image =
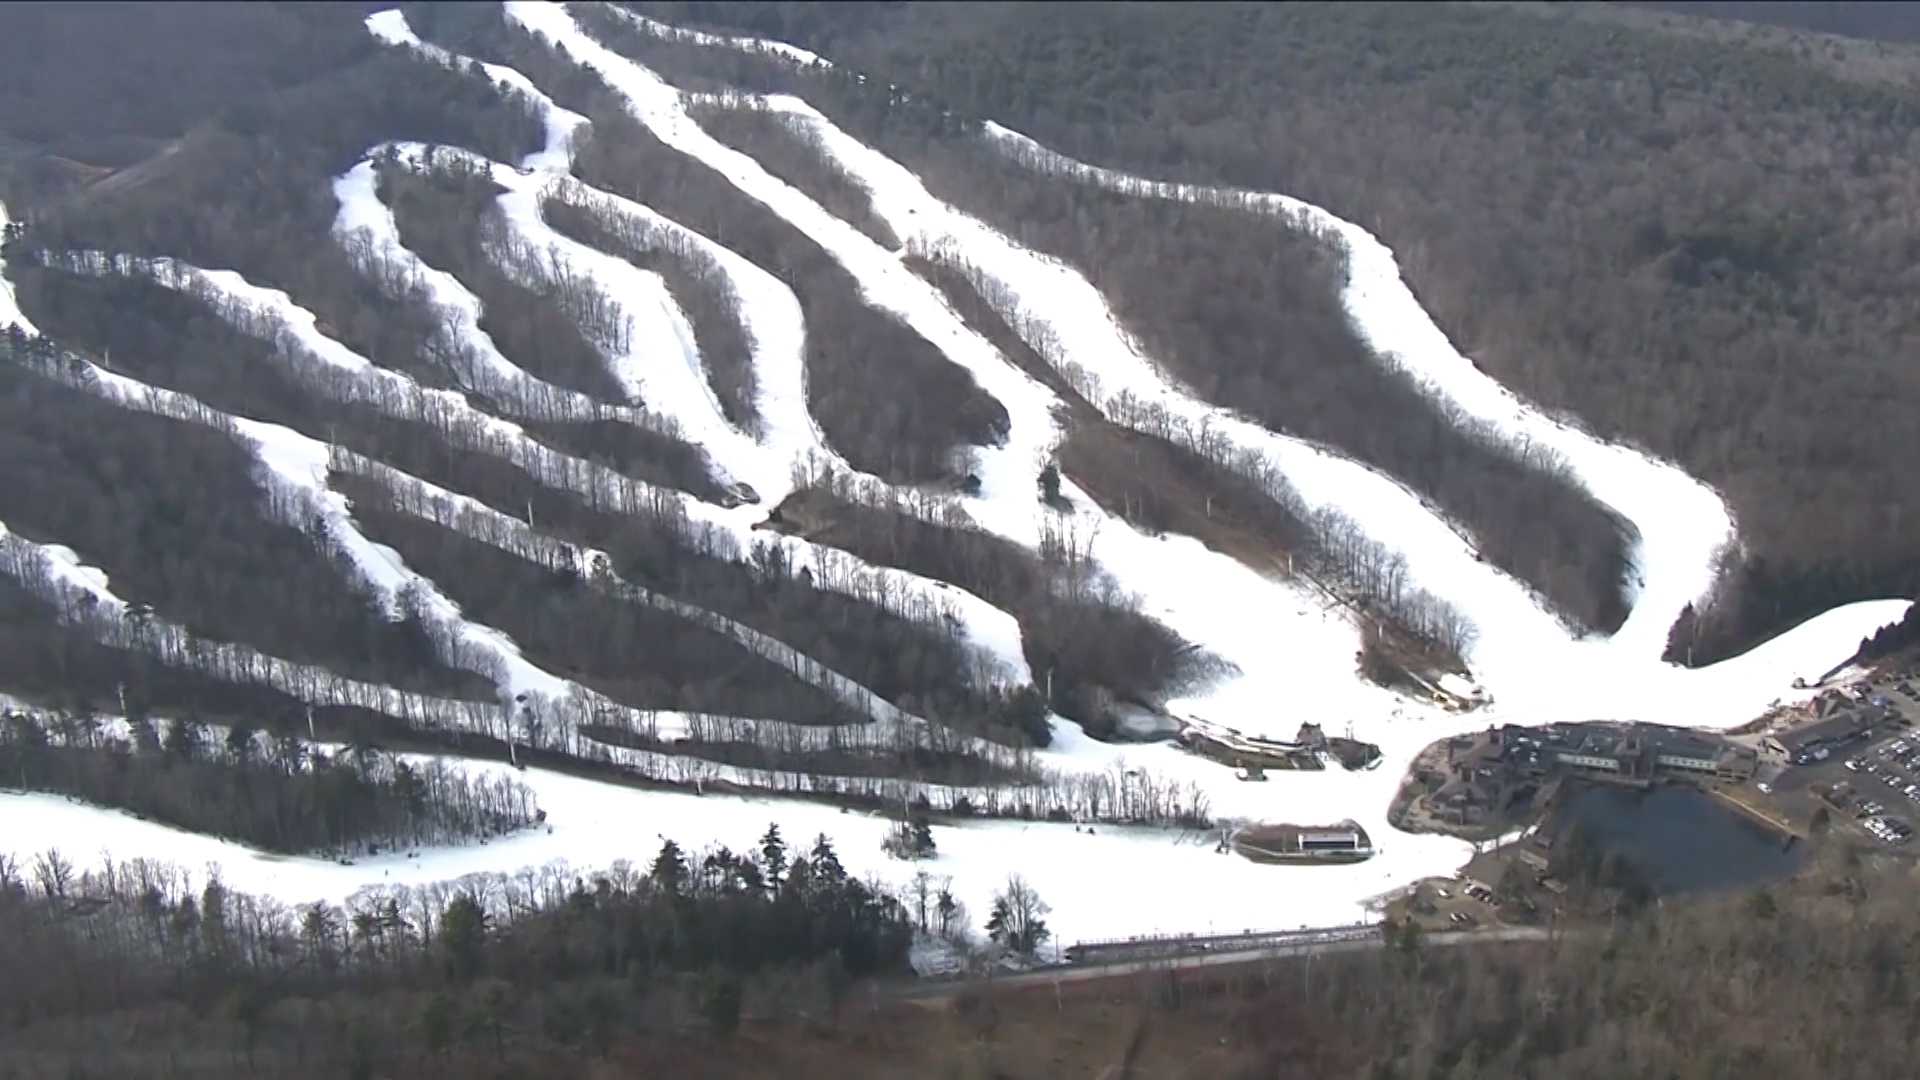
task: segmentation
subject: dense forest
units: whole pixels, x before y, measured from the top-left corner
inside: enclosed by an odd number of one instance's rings
[[[1486,558],[1537,588],[1576,624],[1607,634],[1623,621],[1627,527],[1590,497],[1546,454],[1525,455],[1425,395],[1410,378],[1384,366],[1355,336],[1336,293],[1345,266],[1342,253],[1281,220],[1227,208],[1142,200],[1039,175],[971,146],[932,145],[912,163],[942,197],[991,221],[1023,244],[1065,258],[1088,275],[1151,355],[1207,400],[1229,405],[1274,429],[1334,447],[1406,481],[1465,529]]]
[[[1903,529],[1920,509],[1920,488],[1900,463],[1920,434],[1912,320],[1905,318],[1920,238],[1903,209],[1920,99],[1898,79],[1850,80],[1786,51],[1612,21],[1483,5],[1111,5],[674,3],[641,6],[684,24],[708,23],[799,42],[869,75],[866,87],[911,86],[920,113],[995,118],[1080,158],[1155,175],[1286,191],[1360,223],[1393,244],[1417,294],[1462,348],[1507,385],[1606,434],[1635,441],[1715,484],[1730,501],[1744,540],[1715,603],[1703,611],[1694,661],[1717,660],[1838,602],[1920,592],[1920,569]],[[719,79],[759,61],[710,50]]]
[[[293,909],[147,859],[83,868],[52,849],[26,864],[0,860],[0,926],[19,975],[0,989],[0,1068],[82,1076],[213,1075],[437,1075],[532,1068],[529,1050],[582,1063],[627,1040],[691,1025],[722,1039],[737,1030],[744,1011],[825,1016],[840,1010],[854,979],[903,970],[914,928],[957,927],[964,912],[931,878],[916,908],[849,875],[825,836],[791,849],[776,824],[738,850],[685,851],[668,838],[645,866],[621,862],[585,878],[552,867],[429,887],[376,889],[354,895],[344,908],[321,902]],[[115,1023],[114,1018],[179,1016],[188,1026]],[[129,1036],[100,1038],[102,1023]],[[549,1055],[537,1071],[559,1067]]]

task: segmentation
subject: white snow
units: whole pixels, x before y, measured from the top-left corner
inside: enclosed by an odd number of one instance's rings
[[[38,331],[34,325],[19,308],[12,283],[6,277],[4,272],[0,272],[0,332],[4,332],[9,326],[18,326],[30,336],[38,336]],[[4,230],[12,221],[8,213],[4,202],[0,202],[0,231]]]

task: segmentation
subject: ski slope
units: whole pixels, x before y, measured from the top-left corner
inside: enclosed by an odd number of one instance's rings
[[[1045,408],[1052,394],[1003,358],[986,340],[964,325],[936,289],[907,270],[897,256],[763,168],[756,160],[714,139],[687,115],[678,91],[641,66],[609,50],[584,32],[560,4],[506,3],[508,19],[561,45],[576,62],[596,72],[622,99],[631,115],[666,145],[710,166],[743,194],[781,216],[843,266],[856,282],[866,303],[891,314],[934,345],[1009,411],[1011,431],[1003,445],[977,448],[974,471],[981,481],[980,496],[963,500],[968,513],[990,531],[1034,548],[1040,540],[1040,518],[1032,509],[1036,473],[1058,440],[1057,426]]]
[[[855,278],[869,304],[896,313],[1000,402],[1011,418],[1007,446],[983,453],[998,460],[1000,478],[963,505],[983,529],[1033,550],[1048,527],[1072,532],[1106,573],[1142,598],[1144,610],[1235,668],[1172,704],[1182,714],[1228,718],[1255,733],[1292,737],[1300,722],[1298,715],[1276,716],[1270,702],[1291,698],[1303,707],[1342,716],[1374,714],[1392,706],[1394,698],[1380,688],[1349,677],[1301,679],[1304,673],[1349,671],[1360,641],[1356,627],[1323,611],[1324,602],[1297,583],[1278,582],[1187,538],[1150,536],[1103,511],[1070,480],[1062,486],[1076,510],[1061,522],[1036,498],[1038,473],[1063,435],[1056,417],[1063,404],[1050,388],[1027,375],[959,319],[936,289],[904,268],[896,256],[759,167],[751,157],[716,141],[685,113],[678,93],[647,69],[598,45],[560,9],[542,4],[512,4],[508,15],[560,43],[622,94],[630,112],[664,142],[701,161],[814,240]],[[836,153],[836,162],[866,184],[880,156],[859,146],[862,159],[851,164]],[[890,225],[905,236],[913,233],[913,205],[888,204]]]
[[[1460,355],[1413,298],[1388,247],[1355,225],[1286,196],[1166,185],[1069,161],[1004,128],[989,126],[989,143],[1059,174],[1154,198],[1237,198],[1255,212],[1296,215],[1341,240],[1352,257],[1346,310],[1381,359],[1511,439],[1548,448],[1638,530],[1632,616],[1611,639],[1575,639],[1523,584],[1477,560],[1457,530],[1393,478],[1204,402],[1159,370],[1085,277],[933,197],[917,176],[795,97],[758,101],[817,138],[827,159],[870,192],[874,210],[909,246],[984,274],[1050,362],[1095,373],[1102,408],[1124,394],[1275,464],[1309,505],[1337,511],[1407,558],[1416,583],[1462,608],[1480,629],[1470,660],[1497,703],[1471,715],[1451,715],[1362,681],[1353,670],[1360,631],[1347,611],[1186,537],[1149,535],[1108,514],[1068,479],[1069,512],[1047,511],[1035,497],[1037,475],[1061,437],[1056,394],[1014,366],[891,253],[695,123],[677,89],[589,37],[558,4],[508,2],[508,18],[557,42],[610,85],[641,124],[795,226],[850,272],[868,304],[901,318],[1008,409],[1006,442],[979,450],[980,495],[957,500],[983,530],[1035,549],[1048,529],[1069,533],[1104,575],[1141,597],[1144,610],[1231,668],[1165,703],[1174,715],[1286,739],[1306,720],[1380,744],[1377,770],[1297,772],[1257,785],[1166,744],[1102,744],[1056,716],[1054,744],[1032,756],[1045,771],[1094,781],[1203,791],[1217,818],[1316,823],[1352,817],[1371,834],[1380,854],[1352,867],[1273,867],[1214,853],[1212,841],[1163,830],[988,820],[935,826],[941,857],[925,869],[952,877],[978,920],[1008,869],[1023,872],[1054,907],[1053,926],[1067,940],[1157,931],[1258,928],[1354,921],[1369,898],[1465,861],[1464,842],[1394,832],[1385,811],[1413,756],[1434,740],[1500,723],[1630,718],[1704,728],[1740,725],[1852,653],[1860,638],[1903,613],[1904,599],[1837,607],[1732,660],[1690,672],[1657,659],[1674,614],[1712,587],[1713,554],[1736,537],[1726,508],[1707,486],[1634,449],[1606,443],[1525,403]],[[849,472],[807,409],[804,320],[792,289],[736,253],[650,209],[570,177],[570,148],[587,119],[559,107],[519,71],[485,63],[485,74],[533,101],[548,134],[543,148],[514,165],[449,148],[503,187],[499,205],[516,238],[597,282],[634,321],[627,346],[608,351],[609,366],[649,415],[671,418],[725,476],[753,485],[763,502],[729,508],[634,481],[536,443],[521,426],[374,363],[324,333],[294,298],[228,271],[81,253],[70,261],[93,272],[138,272],[209,300],[226,319],[279,345],[279,361],[340,376],[322,388],[412,418],[424,411],[451,418],[544,483],[617,507],[668,506],[747,549],[768,543],[813,572],[816,585],[871,602],[921,605],[958,625],[996,683],[1034,684],[1014,616],[954,586],[756,527],[804,473]],[[833,836],[849,869],[899,884],[919,868],[879,854],[887,821],[803,801],[642,791],[535,770],[524,773],[555,827],[487,845],[356,864],[281,858],[53,798],[0,794],[0,852],[31,856],[53,836],[71,858],[139,851],[192,867],[217,864],[230,885],[296,902],[566,860],[580,868],[648,858],[664,835],[688,847],[749,842],[775,819],[796,845],[818,831]],[[506,634],[465,620],[451,600],[354,527],[349,505],[325,484],[329,467],[344,467],[408,494],[412,512],[544,565],[605,554],[574,550],[493,509],[290,429],[217,413],[195,400],[94,369],[97,391],[129,406],[217,425],[251,441],[267,474],[320,506],[357,572],[388,595],[413,587],[513,696],[609,703],[525,659]],[[683,314],[660,276],[556,233],[540,215],[546,197],[609,210],[720,268],[737,300],[756,376],[757,431],[725,418]],[[484,311],[467,287],[406,249],[373,181],[379,146],[334,181],[340,239],[361,235],[425,286],[476,367],[521,397],[641,422],[642,409],[610,406],[537,380],[512,362],[479,327]],[[600,586],[724,634],[865,712],[877,733],[927,723],[779,641],[712,612],[607,576]],[[848,791],[849,778],[743,769],[682,755],[600,746],[597,752],[646,776],[734,782],[793,792]],[[102,573],[58,545],[29,545],[0,528],[0,547],[37,552],[66,589],[123,611]],[[464,70],[467,60],[419,40],[396,9],[366,20],[376,38]],[[691,732],[715,721],[780,728],[780,719],[647,714],[662,734]],[[826,64],[809,51],[742,38],[684,33],[687,40]],[[276,685],[300,683],[312,701],[334,675],[265,657]],[[457,711],[366,685],[355,691],[392,709]],[[1009,793],[932,786],[940,807]],[[0,323],[25,320],[0,278]],[[424,146],[392,144],[403,166],[422,166]]]
[[[766,505],[777,505],[792,490],[791,469],[855,471],[828,446],[806,404],[805,329],[797,299],[779,279],[731,250],[637,202],[579,182],[570,175],[572,142],[587,119],[558,105],[520,72],[502,65],[482,64],[489,77],[521,94],[543,119],[545,145],[511,169],[468,152],[463,155],[506,189],[499,206],[524,240],[544,248],[562,243],[570,255],[584,249],[548,228],[538,209],[541,198],[554,197],[640,225],[662,246],[677,245],[720,272],[737,303],[756,378],[754,406],[760,430],[757,447],[735,437],[708,385],[704,391],[682,379],[646,386],[645,369],[622,357],[633,388],[680,421],[683,432],[696,441],[717,434],[704,448],[729,473],[747,478]],[[366,160],[335,184],[343,228],[368,227],[403,258],[421,261],[405,249],[370,184],[374,149]],[[380,40],[416,51],[443,64],[463,66],[475,62],[421,41],[398,9],[369,15],[367,26]],[[483,351],[493,344],[477,331],[479,301],[448,275],[438,274],[428,282],[459,312],[473,314],[455,329]],[[631,269],[615,268],[607,285],[618,286]],[[699,367],[682,342],[681,360],[692,370]],[[600,255],[592,263],[605,270],[611,265]]]
[[[1334,239],[1348,255],[1348,270],[1342,298],[1352,324],[1379,359],[1409,373],[1429,394],[1486,423],[1513,444],[1545,448],[1564,462],[1583,487],[1633,525],[1635,578],[1628,582],[1629,618],[1611,637],[1615,646],[1638,656],[1657,658],[1665,649],[1669,630],[1686,605],[1705,599],[1714,584],[1717,555],[1736,538],[1732,514],[1714,491],[1675,466],[1632,448],[1593,437],[1575,424],[1549,416],[1499,383],[1457,350],[1412,293],[1390,248],[1368,231],[1317,206],[1282,194],[1157,181],[1091,165],[1063,156],[1002,125],[988,121],[986,138],[1029,165],[1132,195],[1186,201],[1223,201],[1252,211],[1287,217],[1297,226]]]
[[[1695,726],[1738,723],[1786,691],[1795,675],[1817,675],[1852,650],[1833,651],[1884,623],[1903,600],[1873,601],[1838,608],[1745,655],[1707,669],[1688,671],[1658,660],[1678,611],[1711,588],[1713,559],[1734,537],[1731,519],[1717,495],[1679,470],[1626,447],[1604,443],[1525,404],[1452,348],[1402,280],[1390,249],[1369,234],[1319,208],[1283,196],[1157,184],[1071,162],[995,124],[989,136],[1056,170],[1156,198],[1235,197],[1262,212],[1299,216],[1349,247],[1354,268],[1343,298],[1356,326],[1385,361],[1403,366],[1431,391],[1520,441],[1532,441],[1562,456],[1577,477],[1639,530],[1634,615],[1614,638],[1576,641],[1522,584],[1478,560],[1455,532],[1397,482],[1317,447],[1291,440],[1196,400],[1165,377],[1116,321],[1102,296],[1074,269],[1029,250],[932,196],[910,171],[854,139],[801,99],[778,95],[757,99],[812,134],[832,163],[869,191],[874,211],[908,242],[984,273],[1014,299],[1013,326],[1040,327],[1033,344],[1051,360],[1073,362],[1099,376],[1103,392],[1156,403],[1197,427],[1218,432],[1277,463],[1307,503],[1336,509],[1408,559],[1416,583],[1466,611],[1479,633],[1469,655],[1476,675],[1505,706],[1498,711],[1530,722],[1603,717],[1661,718]],[[581,60],[605,74],[624,63],[629,72],[609,82],[660,97],[659,82],[633,61],[615,57]],[[544,4],[513,4],[514,18],[552,34],[563,27],[563,16]],[[708,35],[705,44],[783,55],[776,42]],[[1122,574],[1127,586],[1151,595],[1141,576]],[[651,32],[679,32],[621,12]]]

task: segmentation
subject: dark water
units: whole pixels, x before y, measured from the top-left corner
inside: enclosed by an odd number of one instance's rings
[[[1789,839],[1697,789],[1678,785],[1639,790],[1601,786],[1584,787],[1562,802],[1551,829],[1556,845],[1574,824],[1602,851],[1614,853],[1631,862],[1656,893],[1668,894],[1763,885],[1791,876],[1804,861],[1804,844]]]

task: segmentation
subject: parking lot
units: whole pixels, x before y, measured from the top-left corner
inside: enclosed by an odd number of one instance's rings
[[[1465,930],[1483,926],[1498,926],[1513,920],[1502,918],[1502,909],[1510,907],[1486,884],[1462,868],[1451,879],[1435,878],[1417,884],[1411,896],[1412,912],[1421,916],[1428,929]],[[1508,912],[1523,922],[1533,921],[1530,912],[1516,910]],[[1474,861],[1498,869],[1499,864],[1489,856],[1484,855]]]
[[[1908,729],[1888,735],[1857,751],[1843,762],[1851,798],[1848,808],[1869,833],[1890,844],[1904,844],[1912,837],[1914,817],[1920,817],[1920,735]]]

